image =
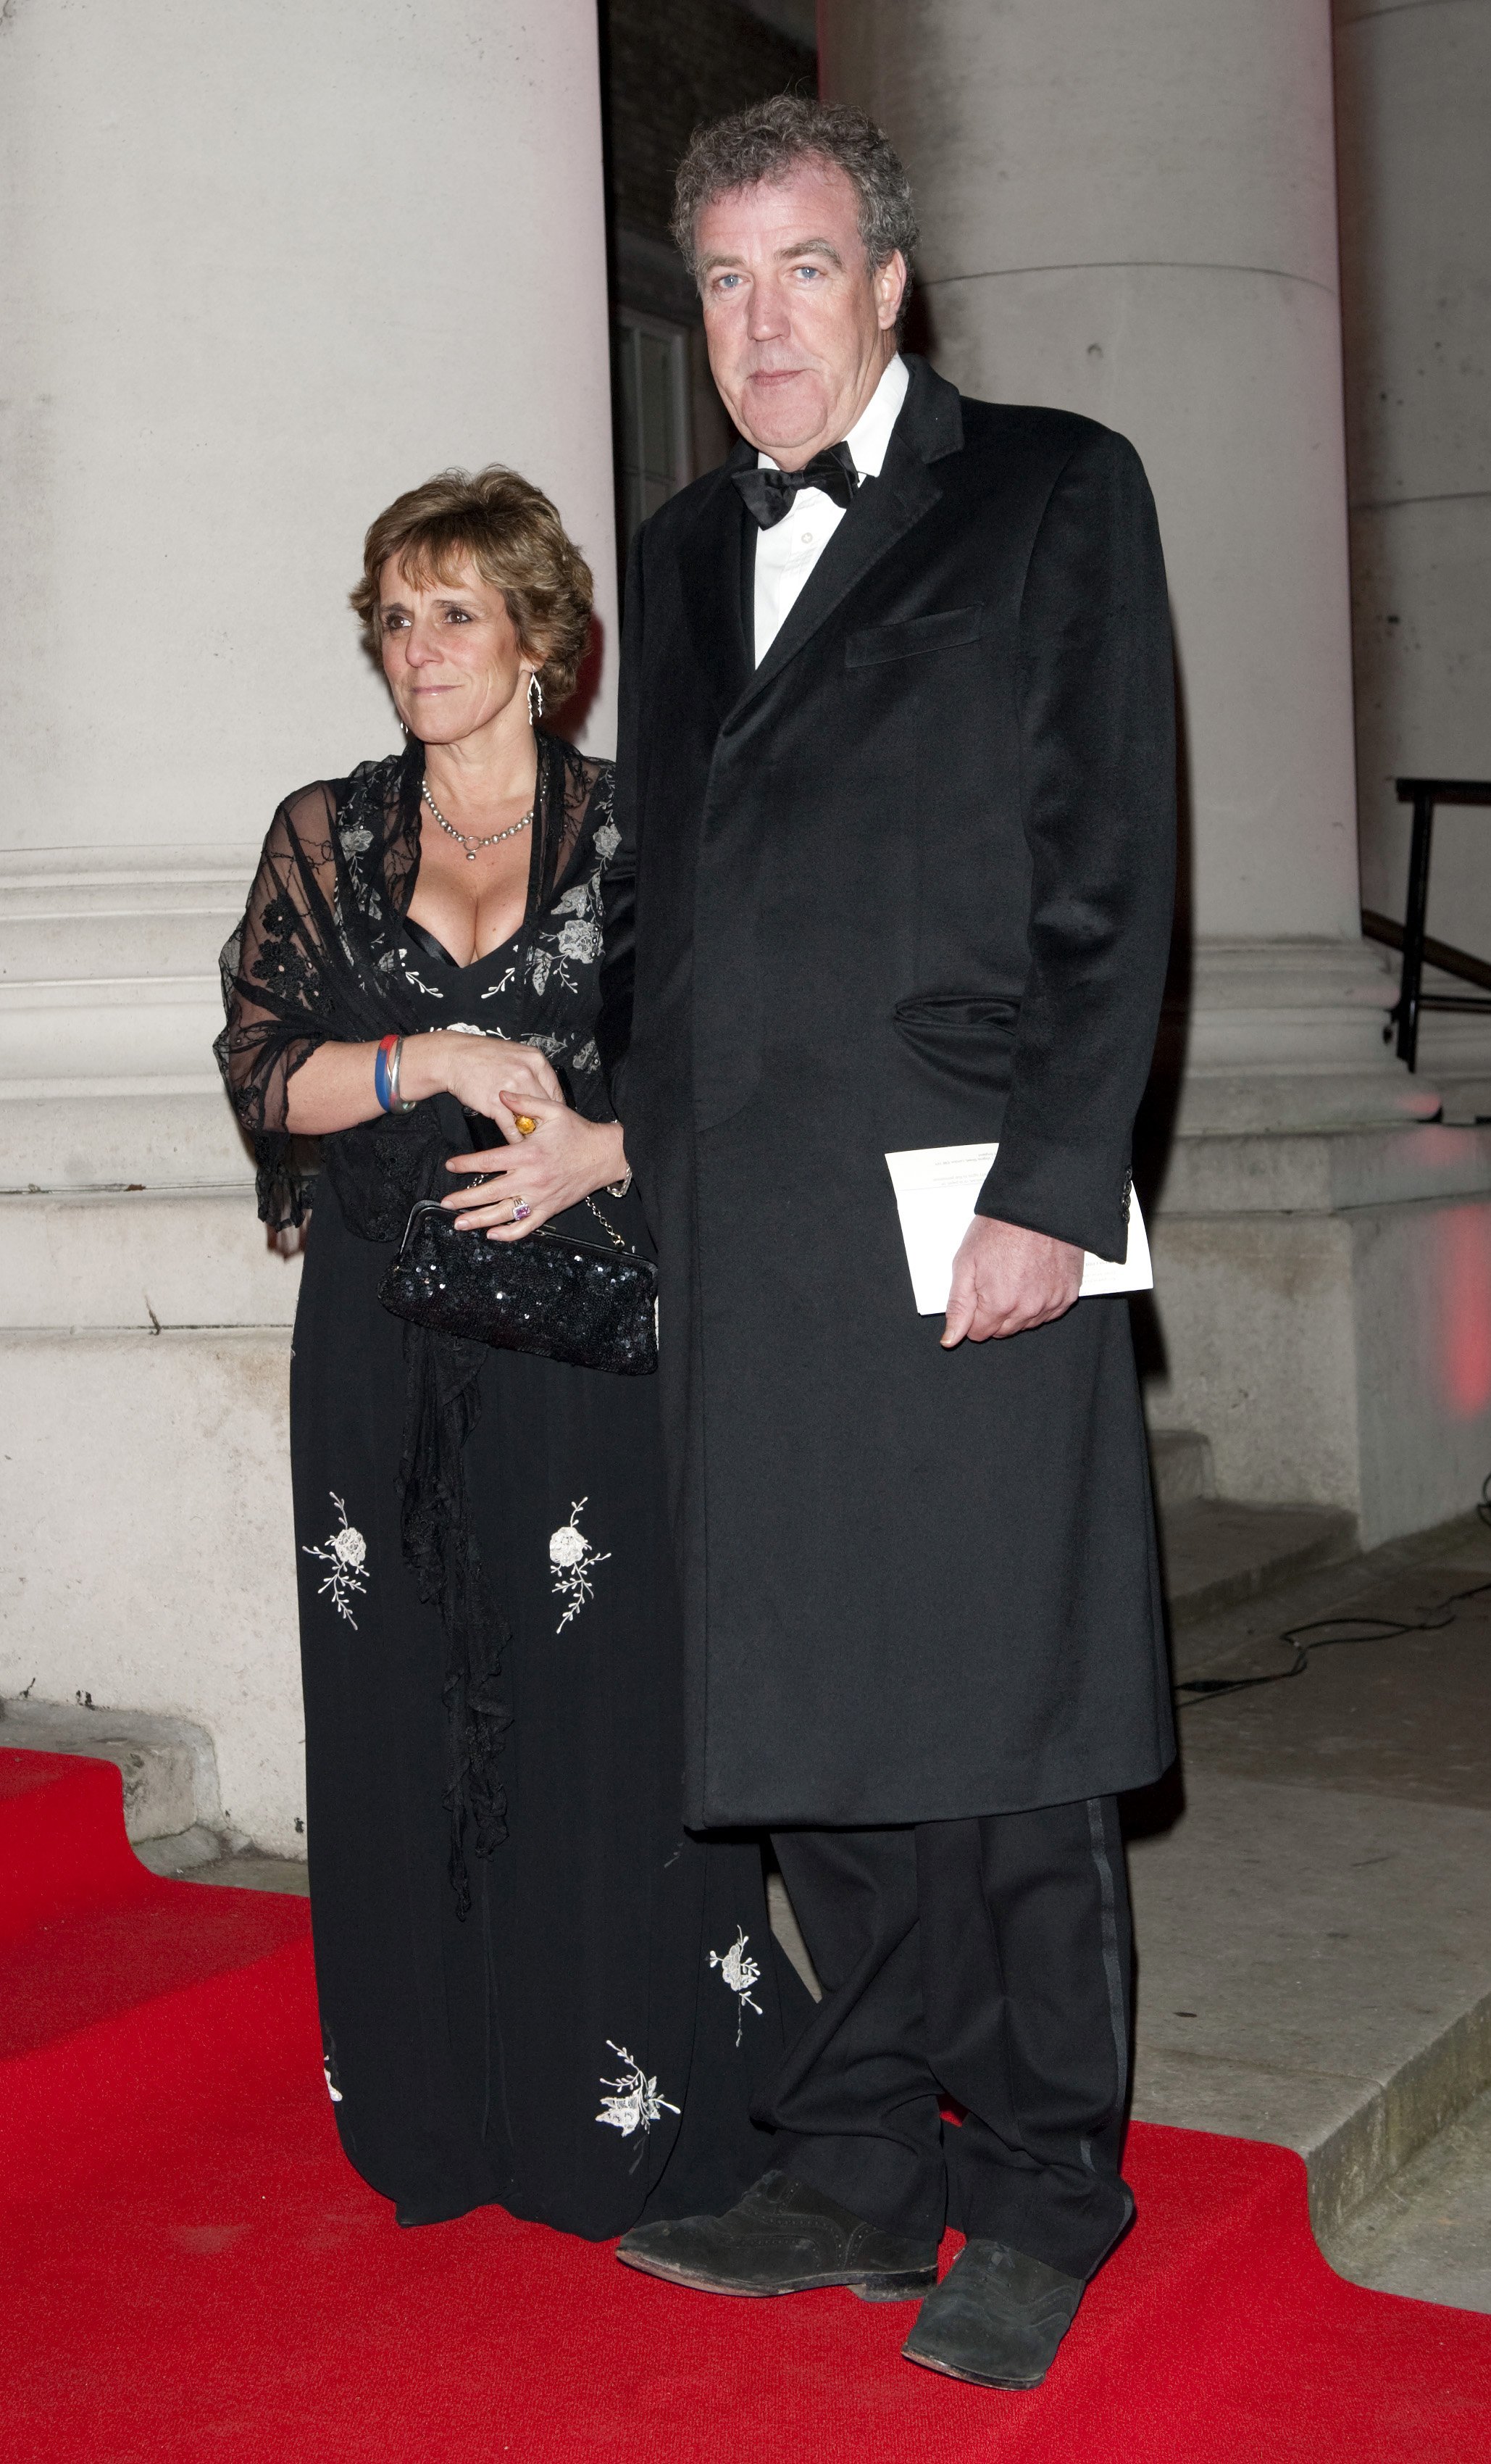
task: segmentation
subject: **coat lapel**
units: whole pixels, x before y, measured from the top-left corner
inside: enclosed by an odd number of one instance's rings
[[[750,652],[743,623],[743,527],[747,517],[730,473],[754,461],[753,450],[738,441],[726,462],[713,475],[714,485],[689,532],[682,566],[683,586],[691,616],[694,652],[712,687],[721,719],[734,705],[752,673]]]
[[[729,715],[735,723],[872,569],[942,495],[932,465],[963,446],[958,392],[921,360],[910,359],[911,383],[880,476],[867,480],[846,517],[839,526],[759,667],[752,672],[742,638],[747,681]],[[737,529],[732,571],[734,600],[739,602],[739,535]],[[739,496],[728,480],[731,496]]]

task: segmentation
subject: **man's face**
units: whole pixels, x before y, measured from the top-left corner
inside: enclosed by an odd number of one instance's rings
[[[742,435],[788,470],[800,469],[818,451],[844,437],[865,409],[895,347],[894,329],[908,271],[898,252],[880,269],[870,267],[859,231],[855,190],[839,167],[807,161],[779,185],[759,185],[716,197],[700,212],[695,235],[706,334],[713,375],[729,413]]]

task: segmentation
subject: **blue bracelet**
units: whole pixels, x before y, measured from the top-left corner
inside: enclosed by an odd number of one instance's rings
[[[378,1045],[375,1057],[375,1092],[381,1108],[387,1113],[395,1108],[390,1069],[391,1057],[399,1039],[392,1035],[383,1039]]]

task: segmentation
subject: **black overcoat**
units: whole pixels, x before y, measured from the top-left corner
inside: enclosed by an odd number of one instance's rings
[[[1172,662],[1162,557],[1143,468],[1125,440],[1076,415],[971,402],[916,360],[882,474],[865,483],[758,670],[746,650],[755,532],[726,465],[670,499],[639,532],[627,583],[617,807],[600,1044],[662,1263],[661,1351],[689,1622],[686,1815],[691,1825],[875,1825],[1018,1810],[1148,1783],[1173,1753],[1147,1462],[1126,1301],[1090,1298],[1041,1330],[944,1353],[940,1319],[916,1315],[885,1152],[998,1138],[978,1210],[1119,1258],[1126,1251],[1130,1131],[1151,1055],[1169,944],[1174,836]]]

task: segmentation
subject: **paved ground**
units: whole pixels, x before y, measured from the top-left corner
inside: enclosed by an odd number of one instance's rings
[[[1406,1563],[1399,1549],[1326,1574],[1222,1618],[1191,1639],[1189,1674],[1224,1680],[1285,1669],[1294,1654],[1276,1638],[1297,1620],[1332,1620],[1300,1637],[1318,1645],[1302,1676],[1247,1692],[1193,1700],[1183,1715],[1186,1767],[1312,1788],[1332,1787],[1418,1802],[1491,1808],[1491,1529],[1470,1518],[1412,1545],[1423,1552]],[[1481,1596],[1462,1600],[1437,1632],[1366,1639],[1373,1626],[1395,1620],[1410,1624],[1436,1616],[1452,1595],[1481,1586]]]

